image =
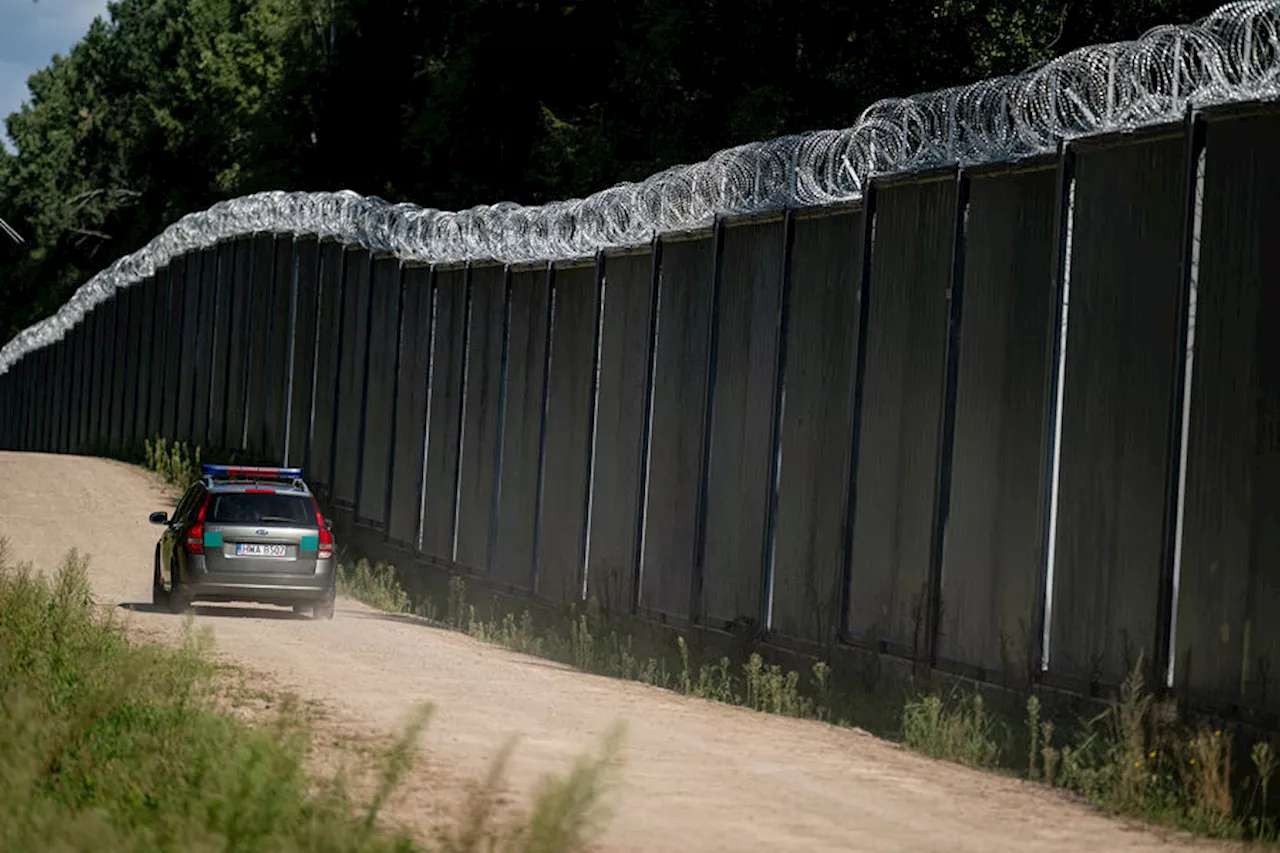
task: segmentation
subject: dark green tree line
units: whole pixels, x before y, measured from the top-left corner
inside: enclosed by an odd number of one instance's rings
[[[0,152],[0,213],[26,236],[27,244],[0,246],[0,340],[57,308],[91,273],[146,242],[172,220],[219,200],[265,189],[343,189],[448,209],[501,200],[535,203],[588,192],[747,141],[809,129],[847,125],[873,101],[1007,73],[1088,43],[1135,37],[1155,24],[1194,19],[1217,5],[1206,0],[918,0],[431,0],[116,0],[71,51],[31,77],[29,104],[6,120],[17,154]]]

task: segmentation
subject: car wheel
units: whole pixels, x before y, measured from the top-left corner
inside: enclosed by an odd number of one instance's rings
[[[171,612],[178,614],[184,614],[191,604],[189,594],[183,589],[176,564],[171,569],[171,587],[168,594],[168,602]]]
[[[153,575],[152,604],[158,606],[167,606],[169,602],[169,595],[164,587],[160,572],[158,554],[153,561]]]

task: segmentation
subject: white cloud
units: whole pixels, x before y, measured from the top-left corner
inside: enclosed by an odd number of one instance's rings
[[[0,120],[16,110],[30,97],[25,82],[31,74],[49,64],[54,54],[66,55],[87,30],[96,16],[106,16],[106,0],[0,0]],[[8,140],[0,137],[7,145]]]

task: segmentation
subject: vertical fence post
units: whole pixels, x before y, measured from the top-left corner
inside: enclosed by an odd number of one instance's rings
[[[393,490],[396,462],[396,431],[398,427],[399,391],[399,374],[402,355],[403,335],[405,321],[404,310],[405,287],[404,264],[401,260],[397,266],[396,280],[397,294],[395,345],[391,370],[391,410],[389,416],[390,433],[387,439],[389,443],[386,468],[383,516],[384,531],[383,542],[389,541],[391,529]]]
[[[1170,473],[1166,486],[1161,571],[1157,600],[1154,672],[1163,679],[1160,687],[1172,687],[1182,531],[1182,501],[1185,485],[1186,464],[1185,447],[1187,439],[1186,405],[1190,402],[1192,374],[1187,364],[1192,330],[1196,282],[1198,275],[1198,258],[1196,247],[1200,237],[1199,201],[1202,191],[1203,171],[1200,167],[1206,141],[1206,125],[1189,104],[1185,114],[1186,150],[1181,271],[1176,295],[1178,328],[1173,376],[1174,382],[1168,427],[1168,459],[1166,470]]]
[[[348,252],[343,248],[339,253],[340,267],[335,280],[337,284],[336,304],[337,343],[333,357],[333,367],[331,407],[329,429],[328,492],[331,497],[336,489],[335,469],[338,450],[338,432],[341,385],[341,361],[345,347],[350,346],[352,337],[348,328],[347,313],[344,309]]]
[[[295,383],[297,311],[298,307],[299,269],[300,261],[296,234],[292,240],[290,298],[288,322],[289,328],[287,339],[287,356],[285,376],[285,390],[284,397],[285,405],[283,457],[281,462],[285,466],[290,466],[292,424],[294,416],[293,407],[293,388]]]
[[[437,269],[435,264],[430,264],[427,281],[429,306],[428,337],[426,344],[427,367],[425,380],[426,384],[424,399],[422,447],[422,459],[419,473],[417,510],[412,550],[414,554],[421,554],[423,550],[424,528],[429,468],[429,457],[431,442],[431,419],[436,361],[435,354],[437,327],[438,294],[437,289]]]
[[[503,271],[503,304],[498,384],[498,403],[497,407],[492,485],[490,492],[489,527],[484,570],[492,572],[500,526],[499,520],[500,497],[502,484],[503,450],[505,437],[508,375],[510,351],[510,326],[512,306],[512,270],[510,264],[505,264]]]
[[[533,567],[532,588],[535,592],[540,589],[542,569],[541,556],[542,519],[545,505],[544,490],[546,464],[546,439],[552,359],[556,294],[556,270],[554,262],[548,262],[546,271],[547,279],[547,301],[544,319],[542,386],[540,390],[540,410],[538,444],[538,457],[535,491],[535,511],[532,548],[533,552]]]
[[[456,451],[453,478],[453,493],[450,550],[450,560],[456,562],[457,558],[461,481],[462,457],[465,441],[466,404],[470,365],[470,334],[472,310],[472,283],[473,265],[468,260],[465,265],[463,328],[461,379],[457,415],[457,424]]]
[[[1045,469],[1044,539],[1038,576],[1033,637],[1034,653],[1029,664],[1031,681],[1038,680],[1048,668],[1050,649],[1049,644],[1052,616],[1051,609],[1056,540],[1056,518],[1062,421],[1062,397],[1064,389],[1069,287],[1074,188],[1074,150],[1069,142],[1063,141],[1059,143],[1059,175],[1057,221],[1055,240],[1056,259],[1052,286],[1055,300],[1050,337],[1052,344],[1048,378],[1051,391],[1046,400],[1046,441],[1042,458]]]
[[[840,591],[837,638],[844,639],[848,637],[853,578],[852,571],[854,524],[858,494],[857,484],[867,353],[867,332],[869,319],[872,260],[875,237],[877,186],[874,181],[869,181],[863,195],[863,238],[861,278],[859,289],[858,314],[858,333],[855,366],[854,395],[851,422],[844,532],[841,560]]]
[[[599,399],[599,384],[601,364],[602,330],[604,315],[604,304],[606,296],[605,255],[603,250],[597,252],[595,261],[596,287],[594,322],[593,356],[589,395],[590,400],[586,473],[586,485],[584,497],[582,539],[580,555],[579,586],[579,598],[584,601],[587,596],[595,472],[596,436]]]
[[[691,622],[696,623],[702,621],[702,597],[706,558],[708,502],[713,426],[712,420],[717,374],[716,368],[719,340],[721,281],[722,275],[725,225],[723,219],[717,215],[713,228],[713,274],[709,337],[706,362],[706,391],[703,402],[701,453],[695,541],[695,557],[691,580],[689,613]]]
[[[947,296],[949,312],[947,341],[944,359],[943,392],[936,459],[934,509],[931,537],[926,623],[926,658],[929,669],[937,666],[941,628],[943,553],[949,512],[956,402],[960,351],[960,331],[962,319],[970,181],[966,170],[961,167],[956,172],[957,187],[953,237],[951,278]]]
[[[773,407],[771,425],[771,444],[764,538],[759,623],[764,631],[771,630],[772,622],[776,560],[776,546],[780,480],[782,463],[782,427],[784,414],[792,282],[792,261],[795,233],[795,209],[788,206],[784,213],[782,261],[778,316],[778,343],[775,363]]]
[[[654,413],[654,388],[656,368],[663,246],[662,237],[655,235],[651,243],[650,306],[644,388],[644,422],[641,440],[639,490],[637,505],[632,572],[632,586],[629,610],[633,615],[639,612],[642,602],[642,590],[645,553],[645,536],[649,490],[649,477],[651,453],[651,437]]]

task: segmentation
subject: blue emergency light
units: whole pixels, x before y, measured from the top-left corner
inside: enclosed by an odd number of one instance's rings
[[[237,466],[202,464],[202,474],[207,477],[230,478],[287,480],[302,479],[304,471],[300,468]]]

